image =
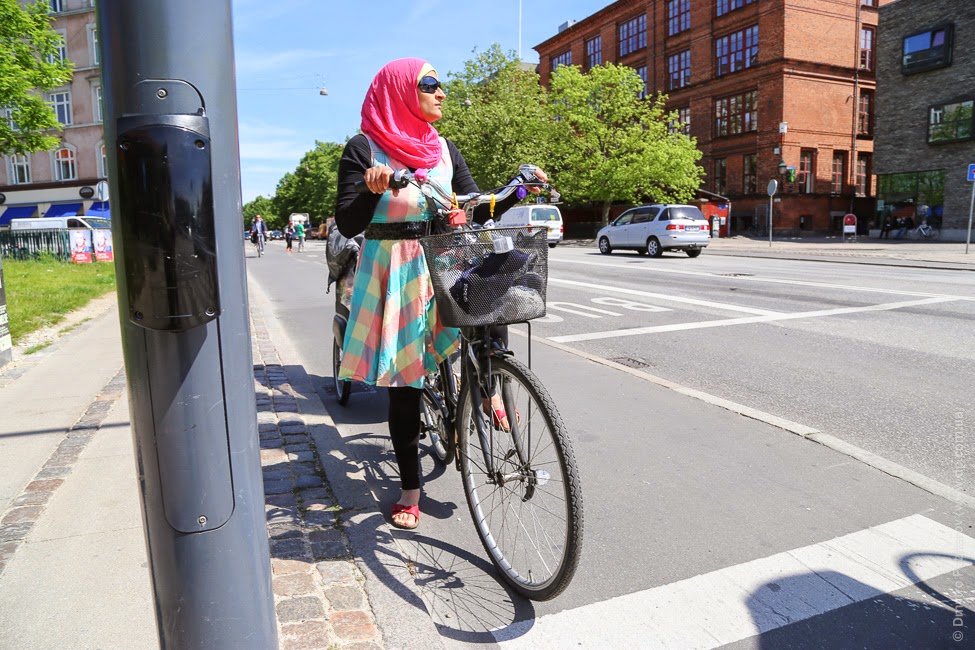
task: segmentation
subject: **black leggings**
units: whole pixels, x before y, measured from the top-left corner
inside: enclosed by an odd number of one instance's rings
[[[399,471],[402,490],[420,489],[419,437],[420,433],[420,408],[422,389],[410,387],[389,387],[388,392],[388,424],[392,443]],[[507,326],[492,327],[492,335],[507,347],[508,337]]]

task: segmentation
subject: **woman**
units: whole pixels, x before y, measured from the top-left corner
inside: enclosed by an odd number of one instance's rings
[[[459,346],[458,330],[441,325],[419,239],[427,235],[432,218],[417,187],[387,191],[395,169],[430,169],[430,177],[459,194],[479,191],[461,154],[452,143],[440,137],[431,124],[441,118],[444,94],[435,68],[421,59],[399,59],[384,66],[372,81],[362,107],[361,133],[348,141],[339,164],[336,222],[343,236],[352,237],[365,231],[366,240],[361,250],[339,377],[388,388],[388,422],[402,487],[401,497],[393,508],[392,524],[409,530],[418,526],[420,490],[419,464],[420,400],[424,377]],[[495,217],[518,201],[514,196],[496,205]],[[487,206],[473,218],[482,223],[489,218]],[[370,192],[358,194],[355,183],[363,179]],[[508,426],[502,409],[494,420],[497,426]]]

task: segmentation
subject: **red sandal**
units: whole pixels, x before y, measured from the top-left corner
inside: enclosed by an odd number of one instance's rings
[[[391,522],[394,527],[407,530],[411,530],[417,528],[419,521],[419,517],[420,513],[418,505],[407,506],[402,504],[397,503],[392,506],[392,516],[403,513],[411,515],[415,518],[415,523],[411,526],[404,525],[397,523],[395,519],[391,519]]]

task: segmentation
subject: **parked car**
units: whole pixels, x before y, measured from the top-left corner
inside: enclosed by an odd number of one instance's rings
[[[547,236],[549,247],[553,248],[563,240],[564,227],[561,214],[558,208],[553,205],[537,204],[539,205],[518,205],[514,206],[502,214],[499,223],[499,227],[532,226],[543,226],[548,228]]]
[[[628,210],[598,232],[596,239],[600,252],[606,255],[617,249],[629,249],[658,258],[665,250],[682,250],[691,258],[699,256],[710,240],[709,223],[698,208],[691,205],[662,204],[639,206]]]
[[[283,234],[281,230],[271,230],[268,234],[269,240],[279,240],[283,238]]]

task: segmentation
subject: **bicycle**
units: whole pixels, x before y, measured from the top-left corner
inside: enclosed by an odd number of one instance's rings
[[[925,221],[920,224],[916,229],[910,231],[909,234],[912,240],[924,239],[933,241],[938,239],[940,234],[939,231],[935,229]]]
[[[252,234],[252,241],[255,246],[259,258],[263,256],[265,247],[265,237],[264,233],[258,232]]]
[[[568,586],[578,565],[583,537],[583,503],[579,478],[566,427],[543,383],[491,334],[491,326],[527,321],[544,315],[548,249],[547,228],[525,226],[512,228],[461,229],[421,239],[442,323],[461,329],[459,383],[448,358],[437,372],[427,376],[421,401],[422,433],[429,435],[436,459],[460,470],[467,503],[482,545],[506,583],[522,596],[535,600],[553,599]],[[559,193],[535,177],[536,166],[522,165],[516,178],[496,192],[453,196],[427,175],[426,170],[395,172],[389,187],[401,189],[412,183],[419,188],[440,220],[457,214],[463,205],[464,220],[469,222],[475,207],[516,195],[524,199],[530,186],[551,189],[553,202]],[[507,279],[490,284],[505,273],[485,276],[484,268],[504,269],[508,265]],[[501,396],[503,419],[493,411],[492,397]]]

